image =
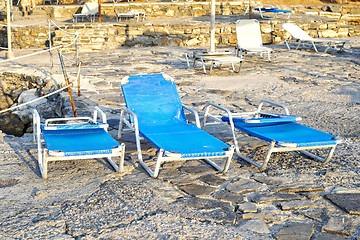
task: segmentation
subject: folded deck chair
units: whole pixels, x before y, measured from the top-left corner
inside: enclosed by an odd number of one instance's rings
[[[98,2],[88,2],[86,3],[85,3],[82,9],[81,13],[75,14],[73,14],[73,21],[75,24],[78,20],[80,17],[83,22],[85,20],[83,19],[87,19],[91,21],[91,22],[95,21],[96,16],[98,13]]]
[[[267,100],[262,100],[259,105],[258,110],[254,112],[247,112],[239,114],[233,114],[227,109],[213,103],[209,103],[205,108],[204,125],[212,123],[206,119],[211,118],[219,122],[224,122],[230,125],[231,130],[236,151],[239,157],[248,162],[254,165],[262,170],[266,169],[270,157],[273,152],[298,151],[309,157],[324,163],[328,162],[331,158],[334,152],[336,145],[342,141],[337,137],[315,129],[296,123],[301,117],[289,115],[289,112],[286,106]],[[270,146],[267,152],[264,162],[260,164],[247,157],[243,156],[240,152],[238,143],[237,141],[235,129],[237,129],[243,132],[268,142]],[[262,112],[261,110],[264,103],[270,104],[272,106],[281,107],[285,112],[285,114],[278,114]],[[331,148],[326,159],[304,150],[317,149],[321,148]],[[216,108],[226,112],[225,116],[217,116],[210,113],[210,108]]]
[[[278,7],[274,7],[273,5],[264,4],[260,4],[256,2],[255,1],[252,5],[252,10],[254,11],[258,11],[262,19],[275,19],[279,13],[284,14],[288,14],[288,17],[286,18],[290,18],[292,11],[279,9]],[[250,10],[250,5],[248,4],[244,14],[245,16]],[[274,15],[271,17],[265,16],[265,13],[271,13]]]
[[[224,172],[228,170],[234,149],[201,129],[198,114],[193,110],[182,105],[174,82],[172,78],[166,75],[159,74],[153,75],[143,75],[129,76],[122,79],[121,84],[126,104],[121,110],[118,137],[121,138],[122,132],[129,130],[135,132],[138,155],[139,162],[152,178],[157,178],[160,166],[162,162],[169,161],[196,159],[203,159],[212,166],[218,170]],[[141,151],[140,136],[144,138],[156,148],[159,150],[154,172],[149,168],[143,160]],[[185,116],[184,109],[194,113],[197,125],[189,124]],[[223,169],[214,162],[210,160],[216,158],[226,158]],[[126,118],[130,114],[130,119]]]
[[[194,59],[193,60],[193,67],[195,70],[196,61],[200,61],[201,63],[204,74],[207,74],[205,62],[210,62],[209,74],[211,74],[212,70],[214,66],[221,66],[221,65],[226,63],[231,64],[232,68],[235,73],[239,73],[240,72],[243,60],[244,60],[242,56],[239,56],[233,53],[228,51],[218,52],[196,51],[198,52],[193,52],[192,54],[186,53],[185,56],[187,63],[188,68],[191,68],[190,63],[190,58]],[[235,68],[235,64],[239,64],[238,69]]]
[[[235,47],[238,55],[243,56],[244,53],[260,53],[260,56],[263,56],[263,54],[267,54],[268,60],[271,61],[270,53],[271,53],[273,49],[263,46],[262,41],[260,28],[259,21],[254,19],[249,20],[240,20],[236,21],[237,46]]]
[[[85,159],[102,158],[106,158],[113,168],[118,172],[118,171],[122,172],[124,159],[125,148],[124,144],[119,144],[107,131],[106,115],[96,106],[94,113],[93,118],[88,117],[66,118],[59,118],[47,119],[44,124],[40,124],[40,117],[37,111],[33,109],[33,122],[34,130],[33,137],[35,142],[37,142],[38,152],[38,163],[43,179],[47,179],[47,165],[49,161]],[[120,157],[119,167],[115,162],[112,161],[111,157],[116,157]],[[41,137],[42,134],[46,147],[43,148]],[[101,122],[97,121],[98,113],[102,117]]]
[[[290,42],[298,43],[296,50],[300,47],[301,43],[305,48],[305,43],[309,43],[313,46],[315,51],[318,52],[318,50],[315,44],[316,43],[320,43],[326,45],[326,48],[324,52],[327,52],[328,48],[334,47],[334,48],[338,46],[340,47],[340,51],[343,50],[345,43],[350,42],[347,40],[338,39],[318,38],[313,38],[310,36],[304,31],[294,23],[285,23],[281,25],[290,35],[290,37],[284,41],[289,50],[290,49],[289,42]]]

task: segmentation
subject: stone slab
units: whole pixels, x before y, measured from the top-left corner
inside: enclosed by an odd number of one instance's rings
[[[329,233],[326,233],[322,235],[317,237],[313,238],[313,240],[344,240],[349,239],[344,236],[342,236],[338,235]]]
[[[216,191],[216,188],[208,186],[201,185],[195,184],[188,184],[190,185],[185,185],[180,187],[180,189],[188,194],[193,196],[204,197],[209,197],[212,192]]]
[[[308,183],[297,183],[293,184],[281,185],[276,188],[275,188],[271,191],[278,192],[285,192],[289,193],[304,192],[324,191],[324,187],[321,186],[316,184]]]
[[[324,196],[331,201],[334,204],[343,210],[350,214],[356,215],[360,215],[360,193],[346,193],[342,194],[328,194]]]
[[[243,203],[245,201],[245,197],[242,195],[230,192],[225,190],[221,190],[213,194],[212,197],[214,197],[216,199],[228,201],[236,203]]]
[[[256,213],[258,210],[256,204],[248,202],[240,204],[239,203],[238,208],[239,210],[244,213]]]
[[[252,219],[247,221],[239,227],[255,232],[262,233],[268,234],[271,233],[271,232],[268,227],[266,223],[261,219]]]
[[[349,236],[355,232],[355,227],[358,223],[359,222],[354,220],[354,219],[346,217],[347,216],[334,216],[330,218],[325,226],[323,226],[322,231],[332,233]]]
[[[252,180],[244,179],[239,179],[239,180],[229,183],[226,187],[227,190],[235,193],[242,194],[256,191],[260,189],[263,185]]]
[[[291,200],[293,201],[288,201],[279,203],[278,205],[281,209],[285,211],[292,210],[297,210],[311,208],[318,208],[320,207],[316,204],[308,200]]]
[[[295,240],[310,240],[312,236],[314,233],[314,225],[312,224],[301,224],[295,223],[297,224],[292,224],[284,228],[278,232],[274,234],[277,240],[290,240],[288,239]]]
[[[202,176],[198,179],[205,183],[209,185],[216,186],[222,185],[222,184],[226,182],[226,179],[220,177],[213,174],[210,174]]]
[[[255,175],[253,178],[254,180],[267,185],[274,185],[276,186],[284,183],[284,180],[281,179],[277,177],[272,177],[260,175]]]
[[[289,193],[280,193],[274,192],[276,193],[270,192],[261,192],[252,197],[251,200],[253,202],[261,204],[265,203],[269,203],[277,201],[283,201],[290,200],[301,199],[301,197],[295,194]]]

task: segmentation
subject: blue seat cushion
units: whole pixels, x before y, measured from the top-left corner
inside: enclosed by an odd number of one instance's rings
[[[315,146],[336,145],[340,140],[335,136],[294,122],[283,122],[275,123],[271,125],[267,124],[259,124],[255,125],[249,124],[239,121],[234,121],[235,127],[244,132],[248,134],[259,138],[269,142],[275,140],[278,145],[281,145],[281,142],[291,143],[295,143],[297,147],[310,147]]]
[[[141,133],[152,145],[158,149],[163,149],[166,151],[180,153],[182,158],[199,157],[222,156],[226,154],[224,150],[229,148],[229,145],[226,144],[213,136],[192,124],[180,123],[175,125],[164,125],[160,126],[144,127],[140,128]]]
[[[84,129],[62,130],[44,130],[42,131],[48,150],[53,151],[63,151],[65,156],[93,155],[96,154],[110,154],[113,148],[120,146],[120,144],[113,138],[102,128],[97,128],[93,129]]]

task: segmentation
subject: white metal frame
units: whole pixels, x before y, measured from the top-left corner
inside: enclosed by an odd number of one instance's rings
[[[122,20],[122,18],[128,19],[131,18],[136,18],[136,19],[138,23],[140,19],[140,15],[142,15],[141,19],[142,19],[143,22],[145,19],[145,12],[137,12],[131,11],[133,12],[117,13],[116,14],[116,21],[118,22]]]
[[[230,52],[208,52],[200,53],[194,52],[192,55],[188,53],[185,54],[185,56],[188,68],[191,68],[190,62],[190,58],[194,59],[193,60],[193,66],[192,66],[195,70],[196,60],[200,60],[204,74],[207,74],[205,62],[209,60],[210,64],[209,74],[211,74],[213,67],[218,65],[218,63],[220,67],[222,63],[230,63],[232,67],[232,70],[236,73],[240,73],[242,64],[244,60],[242,56],[235,55]],[[239,64],[238,70],[236,70],[235,65],[236,63],[240,63]]]
[[[276,140],[272,140],[269,144],[269,148],[262,164],[260,164],[245,156],[240,153],[239,147],[236,135],[235,128],[233,120],[234,117],[240,117],[264,114],[269,114],[261,111],[263,104],[265,103],[282,108],[285,112],[286,115],[289,115],[289,110],[285,105],[264,99],[260,103],[256,112],[246,112],[238,114],[232,113],[227,109],[214,103],[210,102],[204,107],[205,113],[203,123],[203,128],[207,125],[223,123],[225,122],[221,120],[221,116],[214,115],[210,114],[210,108],[216,108],[224,111],[229,120],[231,130],[236,152],[239,157],[244,160],[257,167],[261,170],[265,170],[270,159],[272,153],[277,152],[299,151],[299,152],[322,163],[327,163],[331,158],[335,150],[337,144],[332,145],[328,145],[305,147],[298,147],[293,143],[284,142],[280,142],[276,145]],[[305,150],[316,149],[320,149],[323,148],[331,148],[326,158],[321,157],[307,151]],[[207,118],[211,118],[216,121],[207,123]],[[251,121],[247,122],[251,124]]]
[[[73,23],[77,23],[78,22],[78,18],[82,18],[81,19],[83,22],[85,17],[86,18],[90,20],[90,22],[94,22],[96,17],[98,14],[98,3],[96,2],[89,2],[85,3],[82,9],[81,13],[75,14],[73,14]]]
[[[235,22],[236,30],[237,42],[237,46],[235,46],[235,51],[236,55],[245,58],[245,54],[250,53],[259,53],[261,58],[263,58],[263,54],[267,54],[268,61],[271,62],[271,55],[272,49],[267,47],[263,46],[261,36],[259,21],[255,19],[247,19],[243,20],[238,20]],[[239,42],[240,37],[247,38],[241,34],[240,34],[238,29],[240,25],[241,24],[245,24],[241,26],[244,26],[250,24],[256,24],[256,26],[253,25],[248,31],[250,31],[253,33],[257,33],[258,37],[260,40],[256,41],[256,39],[250,39],[244,44],[248,46],[240,46],[240,40]],[[254,42],[258,43],[255,47]],[[242,32],[246,32],[246,30],[244,31]]]
[[[108,154],[78,155],[80,156],[64,156],[64,152],[52,151],[48,149],[42,145],[44,141],[41,137],[40,117],[37,111],[34,108],[33,113],[33,141],[37,143],[38,155],[38,164],[42,178],[45,180],[47,180],[48,162],[53,161],[66,160],[89,159],[102,158],[106,158],[109,163],[114,169],[117,172],[122,172],[123,170],[125,149],[125,145],[122,143],[119,147],[112,149],[112,153]],[[57,124],[54,122],[63,121],[86,121],[99,124],[101,128],[103,128],[107,131],[108,126],[105,113],[99,108],[95,107],[93,118],[88,117],[66,118],[59,118],[47,119],[45,122],[45,129],[49,129],[56,128],[56,126],[67,125],[65,124]],[[119,164],[118,166],[111,158],[114,157],[120,157]],[[97,122],[98,116],[98,112],[101,117],[101,123]]]
[[[298,43],[295,50],[298,50],[301,44],[304,48],[308,48],[304,44],[309,42],[316,52],[318,52],[318,50],[315,44],[316,43],[322,43],[326,47],[324,51],[325,54],[329,49],[334,48],[335,50],[338,45],[340,47],[339,51],[343,51],[345,44],[349,41],[340,39],[313,38],[309,35],[303,30],[295,24],[293,23],[287,23],[280,25],[291,35],[286,39],[285,40],[286,47],[290,50],[289,42]],[[293,31],[285,26],[290,26],[289,25],[294,27]],[[300,34],[304,36],[305,37],[300,37],[296,35]]]
[[[156,164],[154,171],[149,168],[143,160],[140,140],[141,138],[138,123],[138,119],[136,114],[126,107],[122,107],[121,109],[119,127],[118,135],[118,139],[121,139],[122,133],[125,132],[134,132],[135,134],[137,150],[138,158],[140,164],[152,178],[157,178],[159,173],[160,167],[163,162],[172,161],[184,160],[197,159],[203,159],[210,165],[217,170],[224,173],[228,171],[232,157],[234,152],[234,148],[232,146],[226,151],[224,156],[204,157],[195,157],[183,158],[180,153],[177,153],[166,151],[166,149],[159,149],[157,156]],[[200,128],[200,122],[198,113],[194,110],[184,105],[182,105],[184,109],[189,111],[195,115],[196,126]],[[226,160],[223,168],[214,162],[209,159],[215,159],[226,158]],[[122,80],[122,84],[128,81],[128,77],[124,77]],[[132,122],[129,121],[126,115],[131,116],[132,118]],[[167,78],[170,78],[172,82],[173,80],[169,75],[163,75]],[[125,124],[126,128],[123,128]]]

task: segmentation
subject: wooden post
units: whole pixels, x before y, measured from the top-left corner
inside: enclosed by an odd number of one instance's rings
[[[252,19],[252,7],[251,0],[249,0],[249,19]]]

